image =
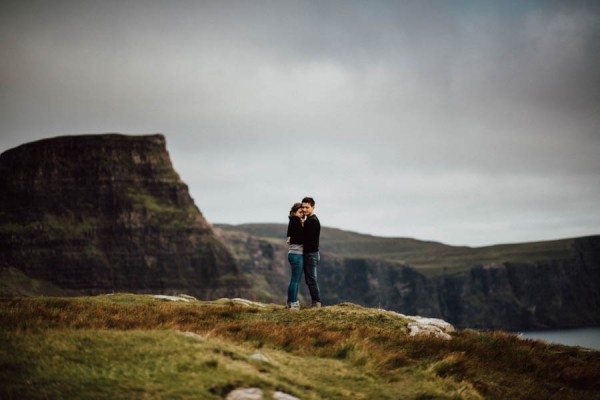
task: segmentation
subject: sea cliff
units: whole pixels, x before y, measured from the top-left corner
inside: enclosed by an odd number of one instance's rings
[[[238,297],[283,304],[289,277],[284,224],[259,224],[213,227],[201,213],[173,167],[162,135],[129,136],[114,134],[59,137],[26,144],[0,154],[0,296],[29,295],[71,295],[123,292],[166,294],[188,293],[202,299]],[[519,330],[592,326],[600,325],[600,236],[479,248],[459,247],[407,238],[381,238],[324,227],[321,234],[322,256],[319,272],[323,304],[347,302],[409,314],[441,318],[460,328]],[[301,297],[308,300],[309,295],[302,284]]]
[[[409,314],[441,318],[460,328],[520,330],[579,327],[600,325],[600,235],[569,240],[572,249],[559,258],[527,262],[504,262],[502,256],[498,256],[498,262],[467,265],[441,274],[429,275],[410,265],[383,258],[350,256],[323,252],[319,269],[319,279],[323,304],[335,304],[346,301],[369,307],[383,308]],[[262,282],[263,300],[282,302],[289,277],[283,226],[254,224],[250,226],[220,225],[217,232],[232,249],[251,280]],[[311,299],[306,291],[301,290],[303,298]],[[326,235],[322,240],[327,248],[328,239]],[[280,230],[281,237],[278,241],[275,237]]]
[[[116,134],[59,137],[26,144],[0,154],[0,267],[4,273],[17,270],[32,279],[47,282],[57,287],[87,294],[104,293],[114,291],[169,293],[183,290],[200,298],[244,295],[248,286],[240,274],[235,261],[226,247],[213,233],[213,229],[196,206],[185,185],[174,170],[162,135],[128,136]]]

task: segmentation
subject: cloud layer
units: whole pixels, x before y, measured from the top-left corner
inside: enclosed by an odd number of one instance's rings
[[[470,245],[537,240],[600,233],[600,7],[593,1],[548,2],[426,1],[413,2],[311,1],[217,1],[211,2],[91,1],[8,2],[0,20],[1,72],[0,101],[0,151],[31,140],[65,134],[109,132],[165,134],[173,162],[204,214],[213,222],[284,222],[290,204],[308,194],[317,199],[317,212],[324,225],[384,236],[406,236]]]

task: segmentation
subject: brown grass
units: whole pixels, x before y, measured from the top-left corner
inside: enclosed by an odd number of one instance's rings
[[[264,309],[252,308],[230,304],[193,303],[188,304],[154,301],[148,301],[135,304],[124,304],[90,300],[37,298],[25,299],[0,300],[0,323],[5,331],[20,332],[41,332],[47,330],[161,330],[171,329],[195,332],[202,335],[220,337],[239,342],[251,343],[257,348],[267,347],[281,349],[299,356],[313,356],[345,360],[359,367],[364,367],[392,382],[402,379],[407,372],[414,368],[427,370],[440,377],[467,382],[487,399],[600,399],[600,352],[556,345],[548,345],[538,341],[522,340],[513,335],[502,332],[459,331],[448,341],[406,335],[406,320],[392,313],[346,304],[316,310],[310,309],[292,313],[279,306],[268,306]]]

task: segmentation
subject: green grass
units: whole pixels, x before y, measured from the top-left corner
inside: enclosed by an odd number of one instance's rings
[[[87,218],[82,221],[78,221],[69,216],[59,216],[52,214],[46,214],[38,221],[23,223],[8,222],[0,225],[0,234],[20,236],[25,236],[30,235],[32,231],[41,231],[50,239],[58,239],[70,240],[77,239],[93,231],[97,227],[98,221],[96,218]]]
[[[13,296],[17,295],[22,296],[36,296],[40,295],[61,296],[77,295],[77,291],[61,288],[49,282],[42,280],[30,278],[17,268],[6,266],[0,266],[0,296]]]
[[[183,229],[188,228],[193,225],[194,218],[199,215],[198,209],[192,204],[186,207],[182,207],[172,202],[161,202],[159,198],[149,193],[141,186],[136,188],[129,188],[127,194],[132,203],[133,208],[149,218],[148,222],[165,228],[176,229]]]
[[[373,258],[394,261],[409,265],[429,276],[438,276],[445,273],[455,273],[465,271],[475,264],[502,263],[531,263],[572,258],[574,239],[570,239],[525,243],[505,244],[480,247],[451,246],[436,242],[418,240],[410,238],[395,238],[379,237],[331,228],[323,227],[321,233],[321,250],[325,253],[351,258]],[[266,240],[281,242],[285,234],[286,225],[280,224],[253,224],[231,225],[217,224],[220,228],[231,231],[241,231]]]
[[[335,306],[291,312],[278,305],[242,306],[232,300],[176,302],[162,301],[146,295],[119,295],[72,298],[21,298],[0,300],[0,399],[90,398],[99,399],[220,399],[237,387],[259,387],[269,399],[276,390],[304,399],[549,399],[600,399],[600,352],[525,340],[500,332],[459,331],[448,341],[430,338],[414,338],[407,335],[407,319],[395,313],[344,303]],[[268,362],[252,358],[256,353],[267,357]]]

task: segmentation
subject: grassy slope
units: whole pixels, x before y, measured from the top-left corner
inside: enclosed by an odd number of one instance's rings
[[[465,330],[455,333],[451,341],[407,336],[407,320],[396,314],[346,303],[331,307],[290,312],[280,306],[244,307],[230,301],[177,303],[160,301],[144,295],[116,295],[78,298],[28,298],[0,300],[0,399],[83,398],[130,399],[140,398],[219,399],[237,387],[260,387],[269,397],[276,391],[282,391],[303,399],[478,399],[482,398],[501,399],[600,399],[600,353],[521,339],[500,332],[480,333]],[[255,360],[251,356],[260,353],[270,361]],[[193,332],[200,336],[186,336],[180,332]]]
[[[497,262],[505,262],[526,263],[569,258],[574,239],[570,239],[525,243],[497,245],[473,248],[467,247],[451,246],[436,242],[424,241],[408,238],[385,238],[336,229],[323,227],[321,234],[321,251],[346,257],[354,257],[377,258],[395,261],[410,265],[428,275],[438,275],[446,268],[446,272],[456,272],[466,270],[474,264],[481,264]],[[216,225],[222,229],[242,231],[269,240],[276,240],[281,241],[285,234],[286,225],[281,224],[244,224],[240,225]]]
[[[78,294],[73,290],[63,289],[49,282],[31,278],[26,275],[21,271],[13,267],[0,266],[0,296],[37,296],[41,295],[58,296],[73,296]]]

